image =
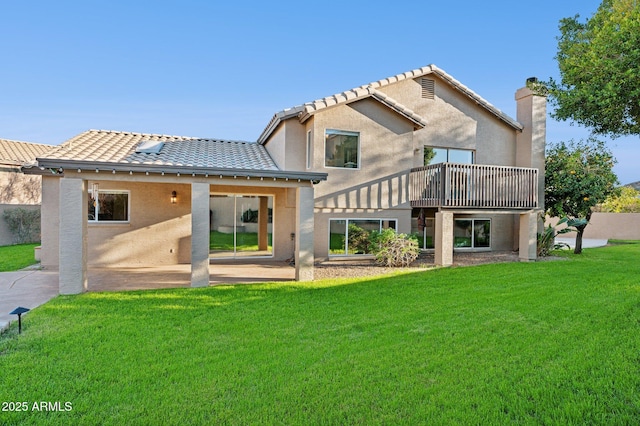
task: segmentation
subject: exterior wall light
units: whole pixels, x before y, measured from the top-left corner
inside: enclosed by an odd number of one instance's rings
[[[176,204],[177,202],[177,193],[176,191],[172,191],[170,200],[172,204]]]

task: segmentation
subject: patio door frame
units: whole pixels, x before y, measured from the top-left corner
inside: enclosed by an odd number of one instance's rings
[[[274,258],[274,240],[273,236],[275,229],[275,204],[276,195],[272,193],[264,194],[266,193],[238,192],[220,192],[216,191],[209,194],[210,200],[216,196],[220,196],[233,197],[234,201],[233,216],[233,250],[231,256],[216,256],[210,252],[210,259],[216,260],[223,259],[269,258]],[[238,251],[237,247],[238,247],[237,237],[238,221],[237,199],[241,197],[256,197],[254,198],[265,197],[271,200],[272,218],[271,222],[267,222],[267,247],[269,244],[269,233],[271,236],[271,248],[269,254],[248,254],[252,252]],[[271,233],[268,232],[268,227],[270,223],[272,228]],[[267,215],[268,213],[269,205],[269,201],[267,201]],[[260,238],[260,230],[258,227],[258,238]],[[248,253],[244,255],[238,255],[238,253]]]

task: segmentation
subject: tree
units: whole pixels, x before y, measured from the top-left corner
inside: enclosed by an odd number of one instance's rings
[[[575,226],[577,233],[574,253],[578,254],[582,253],[582,238],[594,207],[616,191],[617,177],[612,170],[615,160],[610,150],[606,148],[605,143],[594,138],[590,138],[586,141],[550,144],[545,161],[545,204],[547,208],[547,213],[556,217],[567,217],[572,220],[585,219],[585,221]]]
[[[609,196],[599,207],[601,212],[624,213],[640,213],[640,192],[629,186],[621,187],[618,192]]]
[[[561,79],[560,83],[552,79],[542,84],[539,88],[546,91],[551,102],[556,108],[552,114],[556,119],[565,120],[570,119],[591,129],[596,134],[612,136],[629,135],[640,135],[640,3],[636,0],[604,0],[595,14],[584,23],[578,21],[579,16],[561,19],[559,27],[561,34],[558,38],[558,49],[557,58]]]

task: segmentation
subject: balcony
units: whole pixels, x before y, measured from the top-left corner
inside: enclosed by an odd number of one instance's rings
[[[441,163],[422,167],[412,168],[410,175],[410,183],[409,194],[412,207],[484,208],[489,209],[530,209],[538,207],[538,170],[530,168],[448,163]]]

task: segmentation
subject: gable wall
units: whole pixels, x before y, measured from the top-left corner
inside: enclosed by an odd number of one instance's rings
[[[515,165],[516,130],[512,128],[434,75],[428,75],[424,77],[435,80],[435,99],[422,99],[420,78],[406,80],[377,89],[387,94],[397,101],[421,115],[428,123],[426,127],[415,132],[415,148],[422,149],[423,145],[476,150],[476,163],[495,165]],[[422,157],[418,157],[416,166],[422,166]]]
[[[407,205],[408,170],[413,166],[413,124],[370,98],[347,105],[341,105],[321,111],[314,116],[313,133],[313,170],[328,173],[328,180],[316,186],[316,207],[341,208],[388,208]],[[324,166],[325,156],[325,131],[328,129],[351,131],[360,133],[359,169],[329,168]]]
[[[279,125],[277,129],[272,133],[267,142],[264,146],[267,151],[278,167],[283,170],[285,169],[286,161],[286,131],[285,127],[286,123],[284,122]]]

